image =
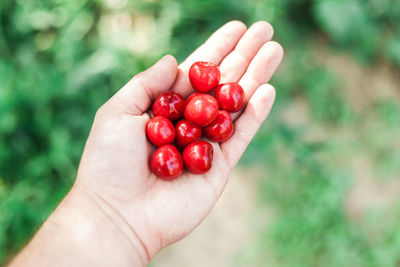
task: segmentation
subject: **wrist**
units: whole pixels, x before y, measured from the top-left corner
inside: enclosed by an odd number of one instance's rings
[[[119,256],[112,255],[112,258],[122,260],[124,257],[130,266],[146,266],[149,261],[146,249],[142,244],[140,240],[136,235],[135,231],[126,223],[118,213],[99,197],[79,186],[76,183],[73,188],[64,201],[65,205],[66,213],[73,212],[69,215],[75,222],[74,215],[76,213],[82,215],[82,222],[73,229],[85,227],[77,237],[82,238],[78,236],[87,234],[89,238],[93,238],[97,241],[89,243],[94,246],[93,252],[102,259],[107,251],[120,254]],[[113,263],[114,266],[122,266]]]
[[[119,216],[116,216],[111,209],[104,205],[97,202],[98,200],[77,186],[75,185],[55,211],[44,224],[30,243],[18,257],[17,257],[11,266],[37,266],[33,263],[41,262],[39,266],[146,266],[149,260],[147,256],[146,251],[137,237],[127,224],[118,220]]]

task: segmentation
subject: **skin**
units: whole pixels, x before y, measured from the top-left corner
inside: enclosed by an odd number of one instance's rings
[[[216,89],[216,99],[217,99],[221,109],[225,110],[229,112],[236,112],[242,109],[244,102],[244,92],[240,85],[236,83],[226,83],[228,84],[223,84],[219,85]]]
[[[213,152],[213,147],[209,142],[205,141],[195,141],[187,146],[184,150],[182,154],[183,159],[186,169],[192,173],[201,174],[205,173],[210,170],[212,166]]]
[[[273,28],[266,22],[257,22],[247,30],[243,22],[233,21],[223,26],[195,51],[178,67],[176,60],[171,56],[165,56],[148,70],[135,76],[98,110],[82,156],[75,184],[65,198],[27,246],[14,260],[10,266],[145,266],[157,252],[166,246],[178,241],[193,231],[208,214],[222,193],[232,170],[262,123],[266,119],[273,104],[275,96],[274,88],[267,83],[281,61],[283,54],[282,48],[278,43],[270,41],[273,34]],[[150,108],[152,101],[161,93],[172,90],[186,97],[193,92],[187,74],[192,63],[199,60],[206,61],[219,65],[221,72],[221,82],[230,82],[237,81],[244,89],[246,106],[242,113],[233,114],[235,133],[231,138],[222,144],[212,143],[214,151],[213,167],[205,175],[194,175],[186,172],[178,180],[166,181],[157,178],[149,169],[149,160],[152,149],[146,138],[145,129],[149,116],[146,111]]]
[[[189,70],[189,78],[193,87],[198,91],[205,93],[207,93],[214,89],[218,85],[220,78],[220,72],[217,65],[208,62],[204,62],[200,61],[193,64]]]
[[[147,123],[146,128],[146,134],[148,138],[154,145],[159,146],[172,143],[174,141],[176,134],[174,125],[166,118],[161,116],[158,116],[154,117]]]
[[[199,95],[192,98],[190,100],[187,104],[184,114],[185,118],[186,119],[194,123],[195,123],[201,127],[203,127],[209,124],[216,118],[219,106],[217,100],[213,96],[206,94],[202,94],[204,95]]]
[[[153,172],[155,174],[160,178],[167,180],[172,180],[178,178],[182,174],[183,168],[183,162],[182,157],[180,153],[176,147],[171,145],[165,145],[158,148],[152,155],[150,161],[150,165]]]
[[[154,116],[163,116],[173,121],[177,120],[183,116],[183,114],[185,106],[185,100],[179,95],[171,91],[164,94],[159,95],[153,103],[153,107],[152,108]]]
[[[200,139],[202,135],[202,128],[184,119],[181,119],[176,125],[176,140],[175,142],[178,147],[182,149],[192,142],[196,141]]]
[[[204,135],[206,138],[214,142],[223,142],[229,139],[231,135],[232,135],[234,131],[233,126],[230,115],[227,111],[223,110],[219,110],[216,118],[211,124],[207,126],[203,129]]]

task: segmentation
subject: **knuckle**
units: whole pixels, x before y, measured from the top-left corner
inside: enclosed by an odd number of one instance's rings
[[[95,114],[96,119],[98,117],[104,116],[102,115],[105,113],[106,107],[106,103],[102,105],[101,105],[97,110]]]

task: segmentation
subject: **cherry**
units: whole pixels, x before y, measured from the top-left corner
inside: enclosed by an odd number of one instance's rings
[[[178,120],[183,117],[183,115],[185,107],[185,101],[183,97],[175,92],[169,91],[158,96],[155,100],[153,104],[152,111],[153,109],[154,116],[163,116],[173,121]]]
[[[197,174],[201,174],[206,172],[210,169],[212,165],[213,153],[213,148],[211,144],[205,141],[195,141],[186,147],[183,152],[183,159],[186,169],[190,172]]]
[[[187,104],[184,113],[185,118],[193,123],[197,124],[198,126],[203,127],[209,124],[216,118],[219,106],[217,100],[213,96],[206,94],[203,94],[192,97]]]
[[[195,90],[205,93],[209,92],[215,88],[218,84],[220,80],[221,75],[217,65],[208,62],[198,61],[193,64],[189,70],[189,78],[192,85]]]
[[[151,142],[152,143],[156,146],[160,146],[172,143],[174,140],[176,135],[174,126],[171,122],[171,121],[164,117],[160,116],[156,116],[148,121],[146,128],[146,132],[147,136]]]
[[[244,91],[241,86],[237,83],[233,82],[234,83],[229,83],[221,84],[217,87],[216,92],[216,98],[218,101],[220,108],[229,112],[236,112],[240,110],[243,106],[244,104],[244,99],[245,95]]]
[[[202,128],[198,126],[187,120],[183,119],[176,124],[176,143],[178,147],[182,149],[186,147],[189,144],[200,139],[202,134]]]
[[[171,145],[163,145],[156,150],[152,156],[150,162],[150,166],[152,170],[156,175],[165,180],[172,180],[180,176],[183,170],[183,164],[182,157],[176,147]]]
[[[197,91],[185,99],[180,95],[171,91],[159,95],[153,103],[152,110],[155,117],[149,120],[146,126],[146,133],[150,142],[158,147],[150,159],[150,167],[153,173],[165,180],[173,180],[182,174],[184,166],[190,173],[201,174],[210,170],[212,166],[213,154],[213,147],[209,142],[200,140],[203,135],[213,142],[224,142],[234,134],[234,128],[230,113],[240,111],[244,105],[245,94],[243,89],[237,82],[232,82],[218,85],[221,75],[217,65],[208,62],[198,61],[191,66],[188,73],[191,85]],[[215,96],[208,94],[215,88]],[[175,140],[176,147],[172,144]],[[179,153],[183,150],[182,155]]]
[[[195,92],[193,93],[188,97],[187,96],[186,103],[187,103],[194,97],[196,96],[203,95],[203,93]]]
[[[223,110],[219,110],[216,119],[209,125],[203,129],[204,135],[206,137],[210,140],[214,142],[223,142],[230,138],[232,135],[234,130],[233,125],[230,114],[227,111]]]

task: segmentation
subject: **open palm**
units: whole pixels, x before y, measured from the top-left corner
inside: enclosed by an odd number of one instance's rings
[[[178,67],[173,56],[166,56],[149,69],[137,75],[130,81],[107,102],[98,111],[82,158],[75,187],[83,189],[109,216],[117,224],[131,231],[130,235],[138,240],[148,261],[162,248],[181,239],[193,230],[207,215],[221,194],[227,182],[230,173],[260,126],[267,116],[274,100],[275,92],[271,85],[266,84],[281,61],[283,53],[281,46],[271,40],[273,33],[272,27],[267,22],[258,22],[248,29],[241,22],[233,21],[224,25]],[[203,175],[184,174],[176,180],[166,181],[157,178],[150,170],[148,162],[154,149],[147,140],[145,134],[145,127],[149,117],[146,111],[150,108],[152,102],[159,94],[169,90],[175,91],[186,97],[193,91],[188,79],[187,73],[192,63],[199,60],[212,62],[220,66],[221,74],[221,82],[239,82],[245,91],[247,105],[241,114],[232,114],[236,131],[230,140],[220,144],[212,143],[214,150],[213,166],[210,171]]]

